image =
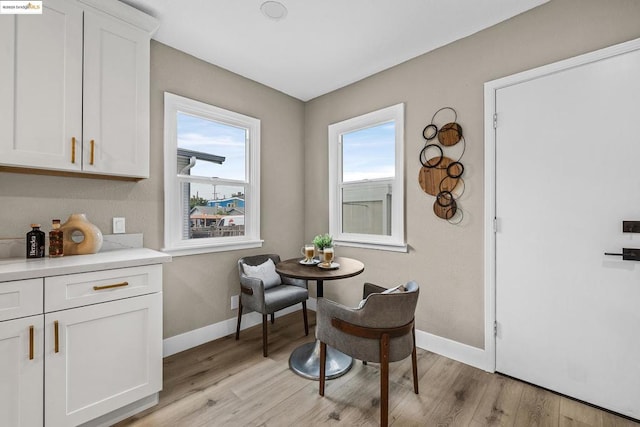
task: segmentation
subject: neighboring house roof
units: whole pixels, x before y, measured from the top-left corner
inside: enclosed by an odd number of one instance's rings
[[[244,196],[241,197],[235,196],[232,197],[215,200],[210,200],[208,201],[209,205],[223,205],[232,202],[237,202],[243,204],[244,204],[245,200],[244,201]]]
[[[219,164],[223,164],[226,159],[225,157],[208,153],[201,152],[182,148],[177,148],[177,156],[187,158],[195,157],[198,159],[207,161]]]
[[[243,215],[245,214],[244,209],[238,208],[239,207],[234,207],[229,210],[225,211],[225,216],[230,215]]]
[[[191,209],[190,214],[191,218],[194,214],[207,215],[218,215],[219,208],[217,207],[205,206],[196,206]]]
[[[225,216],[232,215],[244,215],[244,210],[237,208],[233,208],[229,210],[225,210],[224,214],[219,214],[220,209],[219,207],[205,206],[194,206],[190,211],[190,218],[195,219],[202,219],[221,218]]]

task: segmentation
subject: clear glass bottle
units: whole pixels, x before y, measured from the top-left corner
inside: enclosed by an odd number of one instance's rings
[[[59,257],[63,256],[63,232],[60,228],[60,220],[55,218],[52,222],[52,229],[49,233],[49,257]]]
[[[26,240],[26,258],[39,258],[44,257],[45,253],[45,233],[40,230],[40,224],[31,224],[32,230],[27,233]]]

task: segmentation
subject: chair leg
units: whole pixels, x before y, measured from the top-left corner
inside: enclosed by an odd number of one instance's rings
[[[268,343],[267,336],[267,315],[263,313],[262,317],[263,341],[263,357],[267,357],[268,353],[267,352],[267,341]]]
[[[389,354],[390,340],[389,335],[385,333],[382,335],[380,345],[380,357],[381,361],[380,365],[381,369],[380,374],[381,393],[380,406],[380,419],[381,417],[380,426],[383,427],[388,427],[388,402],[389,380]]]
[[[275,313],[271,313],[271,324],[274,324],[275,320]]]
[[[320,341],[320,349],[319,382],[319,395],[324,396],[325,385],[326,373],[326,343]]]
[[[418,388],[418,384],[417,363],[417,358],[415,340],[415,326],[412,331],[413,337],[412,363],[413,376],[414,390],[415,394],[419,394]]]
[[[239,340],[239,338],[241,322],[243,308],[241,302],[239,302],[238,311],[237,325],[235,339],[238,340]]]
[[[304,326],[305,332],[305,336],[308,336],[309,331],[308,328],[308,321],[307,310],[306,301],[303,301],[302,304],[303,310]]]

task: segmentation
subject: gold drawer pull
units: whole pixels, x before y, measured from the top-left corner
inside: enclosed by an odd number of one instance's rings
[[[76,152],[76,138],[74,137],[72,137],[71,157],[71,161],[75,164]]]
[[[94,151],[95,143],[93,139],[90,142],[90,165],[94,165]]]
[[[59,323],[56,319],[56,321],[54,321],[54,352],[57,353],[59,352]]]
[[[115,288],[124,287],[129,285],[129,283],[125,281],[125,282],[115,284],[100,286],[93,286],[93,289],[96,291],[104,290],[109,289]]]
[[[29,360],[33,360],[34,358],[34,327],[32,324],[29,328]]]

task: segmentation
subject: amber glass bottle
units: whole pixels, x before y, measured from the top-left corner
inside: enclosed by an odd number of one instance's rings
[[[59,257],[63,256],[63,232],[60,228],[60,220],[55,218],[52,222],[52,229],[49,233],[49,257]]]

